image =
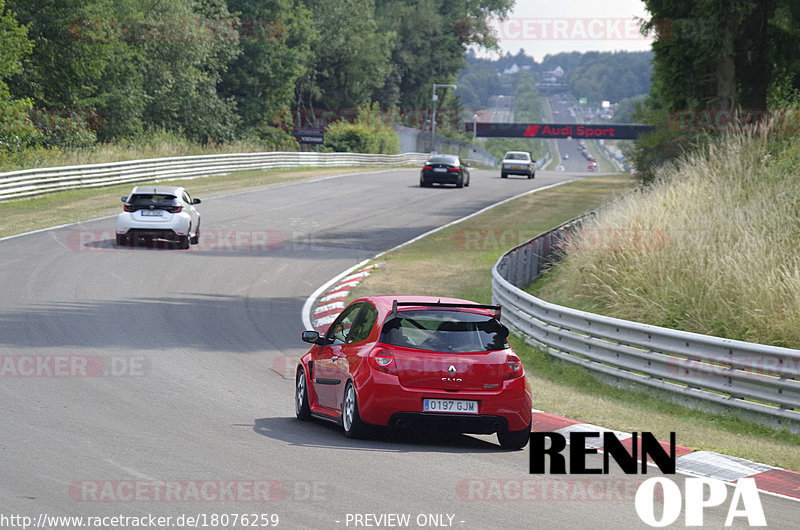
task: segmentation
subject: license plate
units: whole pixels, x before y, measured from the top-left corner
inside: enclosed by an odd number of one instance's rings
[[[143,216],[161,216],[163,215],[163,211],[161,210],[141,210],[142,217]]]
[[[433,171],[436,172],[446,172],[447,170],[447,168],[434,168]]]
[[[518,165],[512,165],[512,169],[522,169],[522,166]]]
[[[478,402],[470,400],[435,399],[434,399],[423,399],[423,412],[444,412],[461,413],[478,414]]]

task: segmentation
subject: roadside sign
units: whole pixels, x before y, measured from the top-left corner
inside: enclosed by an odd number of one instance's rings
[[[314,129],[307,128],[303,129],[295,129],[291,132],[297,141],[302,144],[313,144],[320,145],[324,143],[324,129]]]
[[[585,139],[635,139],[640,135],[651,131],[655,128],[651,125],[607,124],[597,125],[587,124],[517,123],[498,123],[476,122],[474,128],[476,137],[514,137],[552,139],[574,138]],[[468,130],[472,130],[473,124],[468,125]]]

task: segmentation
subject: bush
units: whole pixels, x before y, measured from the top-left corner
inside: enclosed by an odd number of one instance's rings
[[[394,154],[399,153],[399,138],[394,129],[383,121],[378,105],[375,102],[372,106],[360,107],[356,121],[352,123],[342,119],[331,124],[326,128],[325,141],[325,146],[329,151],[342,152]]]

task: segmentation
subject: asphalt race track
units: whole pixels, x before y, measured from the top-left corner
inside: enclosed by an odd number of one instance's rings
[[[211,514],[279,514],[281,528],[355,528],[358,514],[410,514],[410,527],[450,525],[459,528],[630,528],[643,526],[623,485],[643,480],[637,476],[571,476],[564,495],[548,490],[555,478],[528,475],[529,451],[500,451],[495,437],[453,436],[434,440],[403,435],[356,442],[345,438],[336,426],[318,422],[298,422],[294,417],[291,360],[306,350],[300,336],[302,304],[317,287],[353,264],[441,225],[526,190],[573,178],[576,174],[539,171],[535,180],[499,178],[499,171],[473,171],[469,189],[419,188],[417,170],[395,170],[325,179],[204,200],[201,205],[203,240],[189,251],[139,248],[114,248],[112,217],[0,241],[0,422],[0,510],[4,515],[93,516],[205,516],[206,527],[224,527],[222,520],[212,525]],[[761,494],[768,524],[777,529],[796,525],[797,503]],[[722,527],[728,504],[706,512],[706,525]],[[587,500],[586,490],[591,483],[610,492]],[[360,518],[362,528],[376,519]]]

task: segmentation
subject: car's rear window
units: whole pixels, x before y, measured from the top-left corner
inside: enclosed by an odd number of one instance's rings
[[[133,208],[150,208],[151,205],[155,208],[163,208],[172,206],[176,204],[176,198],[174,195],[164,194],[134,194],[127,200]]]
[[[470,312],[439,310],[410,310],[399,312],[396,317],[387,321],[382,330],[380,341],[386,344],[444,353],[458,353],[502,350],[508,347],[507,341],[508,331],[494,317]]]
[[[458,165],[458,160],[456,157],[448,156],[442,156],[438,157],[434,157],[430,158],[427,162],[429,164],[439,163],[440,164],[451,164]]]
[[[530,160],[530,158],[528,154],[522,153],[507,153],[505,157],[505,159],[510,160]]]

